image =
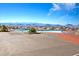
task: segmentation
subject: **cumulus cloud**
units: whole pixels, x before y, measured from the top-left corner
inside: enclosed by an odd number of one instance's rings
[[[49,8],[48,16],[52,15],[53,12],[63,10],[67,11],[71,11],[75,8],[76,4],[74,3],[52,3],[52,5],[50,9]]]

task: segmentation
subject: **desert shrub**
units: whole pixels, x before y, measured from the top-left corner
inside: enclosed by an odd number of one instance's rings
[[[0,28],[0,32],[8,32],[8,28],[4,25],[3,24]]]
[[[79,29],[74,32],[76,33],[74,34],[79,35]]]
[[[34,28],[30,28],[29,31],[30,34],[35,34],[36,33],[36,29]]]

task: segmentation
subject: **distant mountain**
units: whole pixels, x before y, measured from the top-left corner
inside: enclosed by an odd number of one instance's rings
[[[60,26],[62,25],[54,24],[49,24],[37,23],[0,23],[0,25],[4,25],[11,26],[15,25],[13,26],[19,26],[17,25],[22,26]]]
[[[11,26],[49,26],[47,27],[52,26],[64,26],[72,28],[75,27],[79,28],[79,25],[68,24],[66,25],[54,24],[49,24],[37,23],[0,23],[0,25],[4,25]]]

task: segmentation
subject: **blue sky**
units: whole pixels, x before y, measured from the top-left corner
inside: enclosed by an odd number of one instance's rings
[[[22,23],[20,22],[25,22],[40,23],[55,24],[79,24],[79,4],[77,3],[0,3],[0,23],[10,22],[11,23],[16,23],[14,22],[20,23],[18,22]]]

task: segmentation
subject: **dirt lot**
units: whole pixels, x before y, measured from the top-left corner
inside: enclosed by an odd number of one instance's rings
[[[0,55],[5,56],[3,55],[8,56],[67,56],[77,54],[79,53],[79,45],[74,44],[68,41],[61,39],[55,35],[53,34],[49,34],[45,33],[41,34],[29,34],[25,33],[11,32],[0,32]]]

